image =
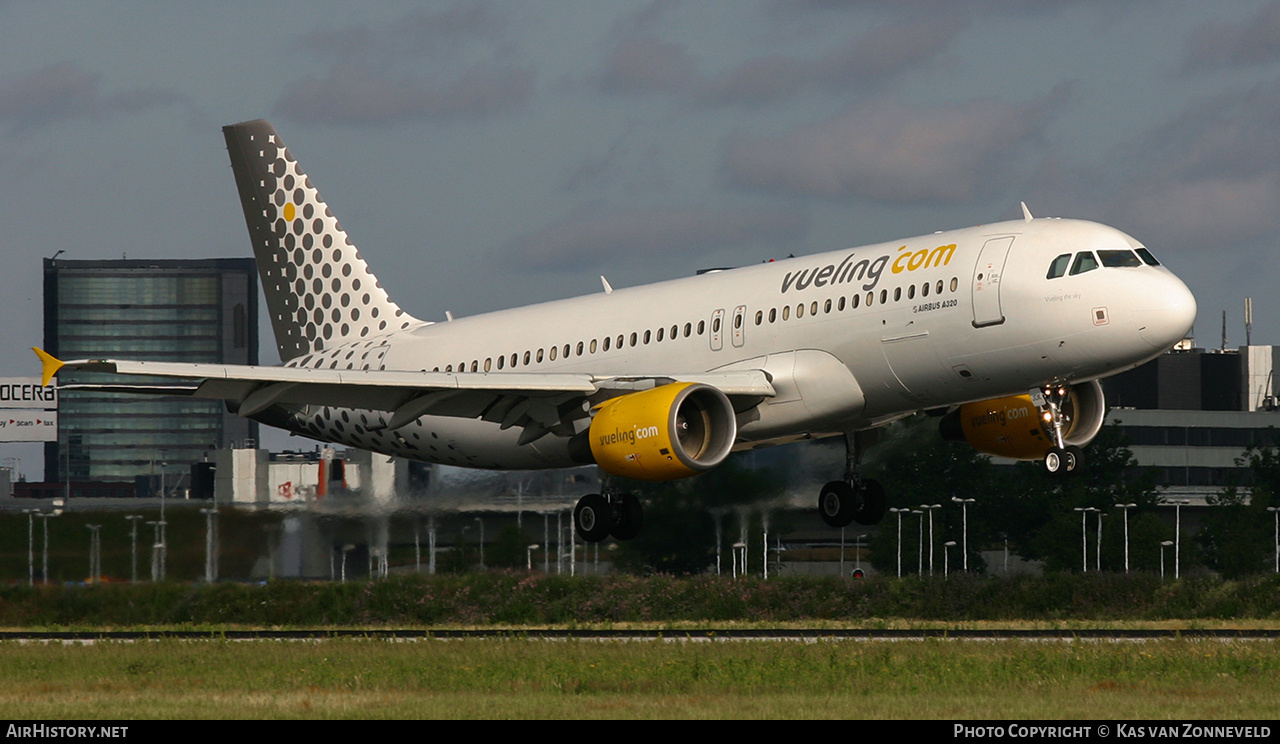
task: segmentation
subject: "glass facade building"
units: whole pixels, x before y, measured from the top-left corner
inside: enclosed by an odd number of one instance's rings
[[[145,361],[245,364],[258,364],[257,275],[253,259],[67,261],[44,259],[44,344],[47,351],[62,359],[115,358]],[[67,392],[60,397],[59,441],[45,445],[45,480],[62,482],[69,474],[72,481],[135,481],[143,476],[158,480],[164,467],[169,489],[189,487],[190,464],[205,461],[207,452],[248,439],[257,439],[259,425],[228,413],[221,402],[194,398]],[[120,382],[89,372],[66,373],[59,382]],[[130,384],[169,384],[173,381],[135,379]]]

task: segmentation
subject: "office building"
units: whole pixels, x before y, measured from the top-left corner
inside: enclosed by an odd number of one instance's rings
[[[257,275],[253,259],[157,260],[52,260],[44,260],[44,347],[61,359],[96,358],[238,364],[258,364]],[[45,481],[96,481],[100,482],[137,481],[143,496],[165,481],[169,490],[189,488],[191,465],[211,458],[214,449],[257,438],[257,424],[227,413],[221,402],[190,398],[66,392],[61,398],[58,441],[45,447]],[[108,381],[78,370],[60,376],[60,383]]]

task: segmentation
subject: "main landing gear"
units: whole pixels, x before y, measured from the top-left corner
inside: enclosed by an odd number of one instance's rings
[[[1063,431],[1068,428],[1070,417],[1064,410],[1070,398],[1070,388],[1065,384],[1049,384],[1032,393],[1033,400],[1041,410],[1041,418],[1045,431],[1055,443],[1045,455],[1043,461],[1046,471],[1051,475],[1070,475],[1078,471],[1083,466],[1083,451],[1079,446],[1064,444]]]
[[[637,497],[630,493],[612,494],[607,491],[603,495],[594,493],[583,496],[578,502],[574,510],[574,527],[579,537],[586,542],[593,543],[601,542],[611,535],[618,540],[629,540],[635,538],[640,533],[643,523],[643,508]]]
[[[867,526],[879,523],[885,514],[887,503],[885,491],[877,481],[860,478],[858,467],[862,452],[870,443],[861,437],[869,436],[869,432],[852,432],[845,435],[846,449],[846,472],[843,480],[829,482],[821,489],[818,502],[819,513],[825,523],[832,528],[843,528],[854,522]]]

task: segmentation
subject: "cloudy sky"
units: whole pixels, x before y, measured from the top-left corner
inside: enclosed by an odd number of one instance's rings
[[[8,310],[0,335],[0,376],[36,374],[39,365],[27,349],[41,340],[41,259],[61,250],[68,259],[233,257],[250,250],[219,126],[258,117],[272,120],[394,299],[420,318],[436,319],[598,291],[601,273],[617,288],[690,274],[701,267],[743,264],[1017,217],[1024,199],[1037,216],[1086,217],[1135,235],[1187,281],[1200,300],[1199,343],[1217,347],[1225,309],[1231,345],[1243,344],[1242,299],[1254,297],[1254,343],[1280,343],[1277,231],[1280,214],[1280,2],[862,0],[656,0],[393,2],[97,3],[0,1],[0,286]]]

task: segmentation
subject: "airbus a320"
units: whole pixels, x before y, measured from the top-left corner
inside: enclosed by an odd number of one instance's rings
[[[879,522],[887,508],[884,489],[858,472],[866,432],[922,410],[942,414],[942,431],[992,455],[1041,460],[1048,472],[1067,474],[1082,467],[1083,447],[1098,433],[1106,410],[1099,379],[1132,368],[1162,353],[1188,334],[1197,310],[1187,286],[1133,237],[1105,225],[1077,220],[1024,218],[614,290],[605,282],[597,294],[432,323],[410,315],[389,297],[272,125],[261,120],[226,126],[224,133],[281,360],[279,367],[92,359],[63,362],[41,351],[45,380],[75,370],[169,379],[168,385],[65,381],[60,387],[216,398],[240,415],[316,439],[427,462],[490,469],[559,468],[594,464],[609,475],[642,480],[678,480],[716,468],[731,452],[806,438],[844,436],[847,454],[844,472],[822,488],[817,500],[821,516],[831,527]],[[644,511],[637,497],[608,488],[582,497],[575,508],[575,528],[585,541],[634,538],[641,529]]]

